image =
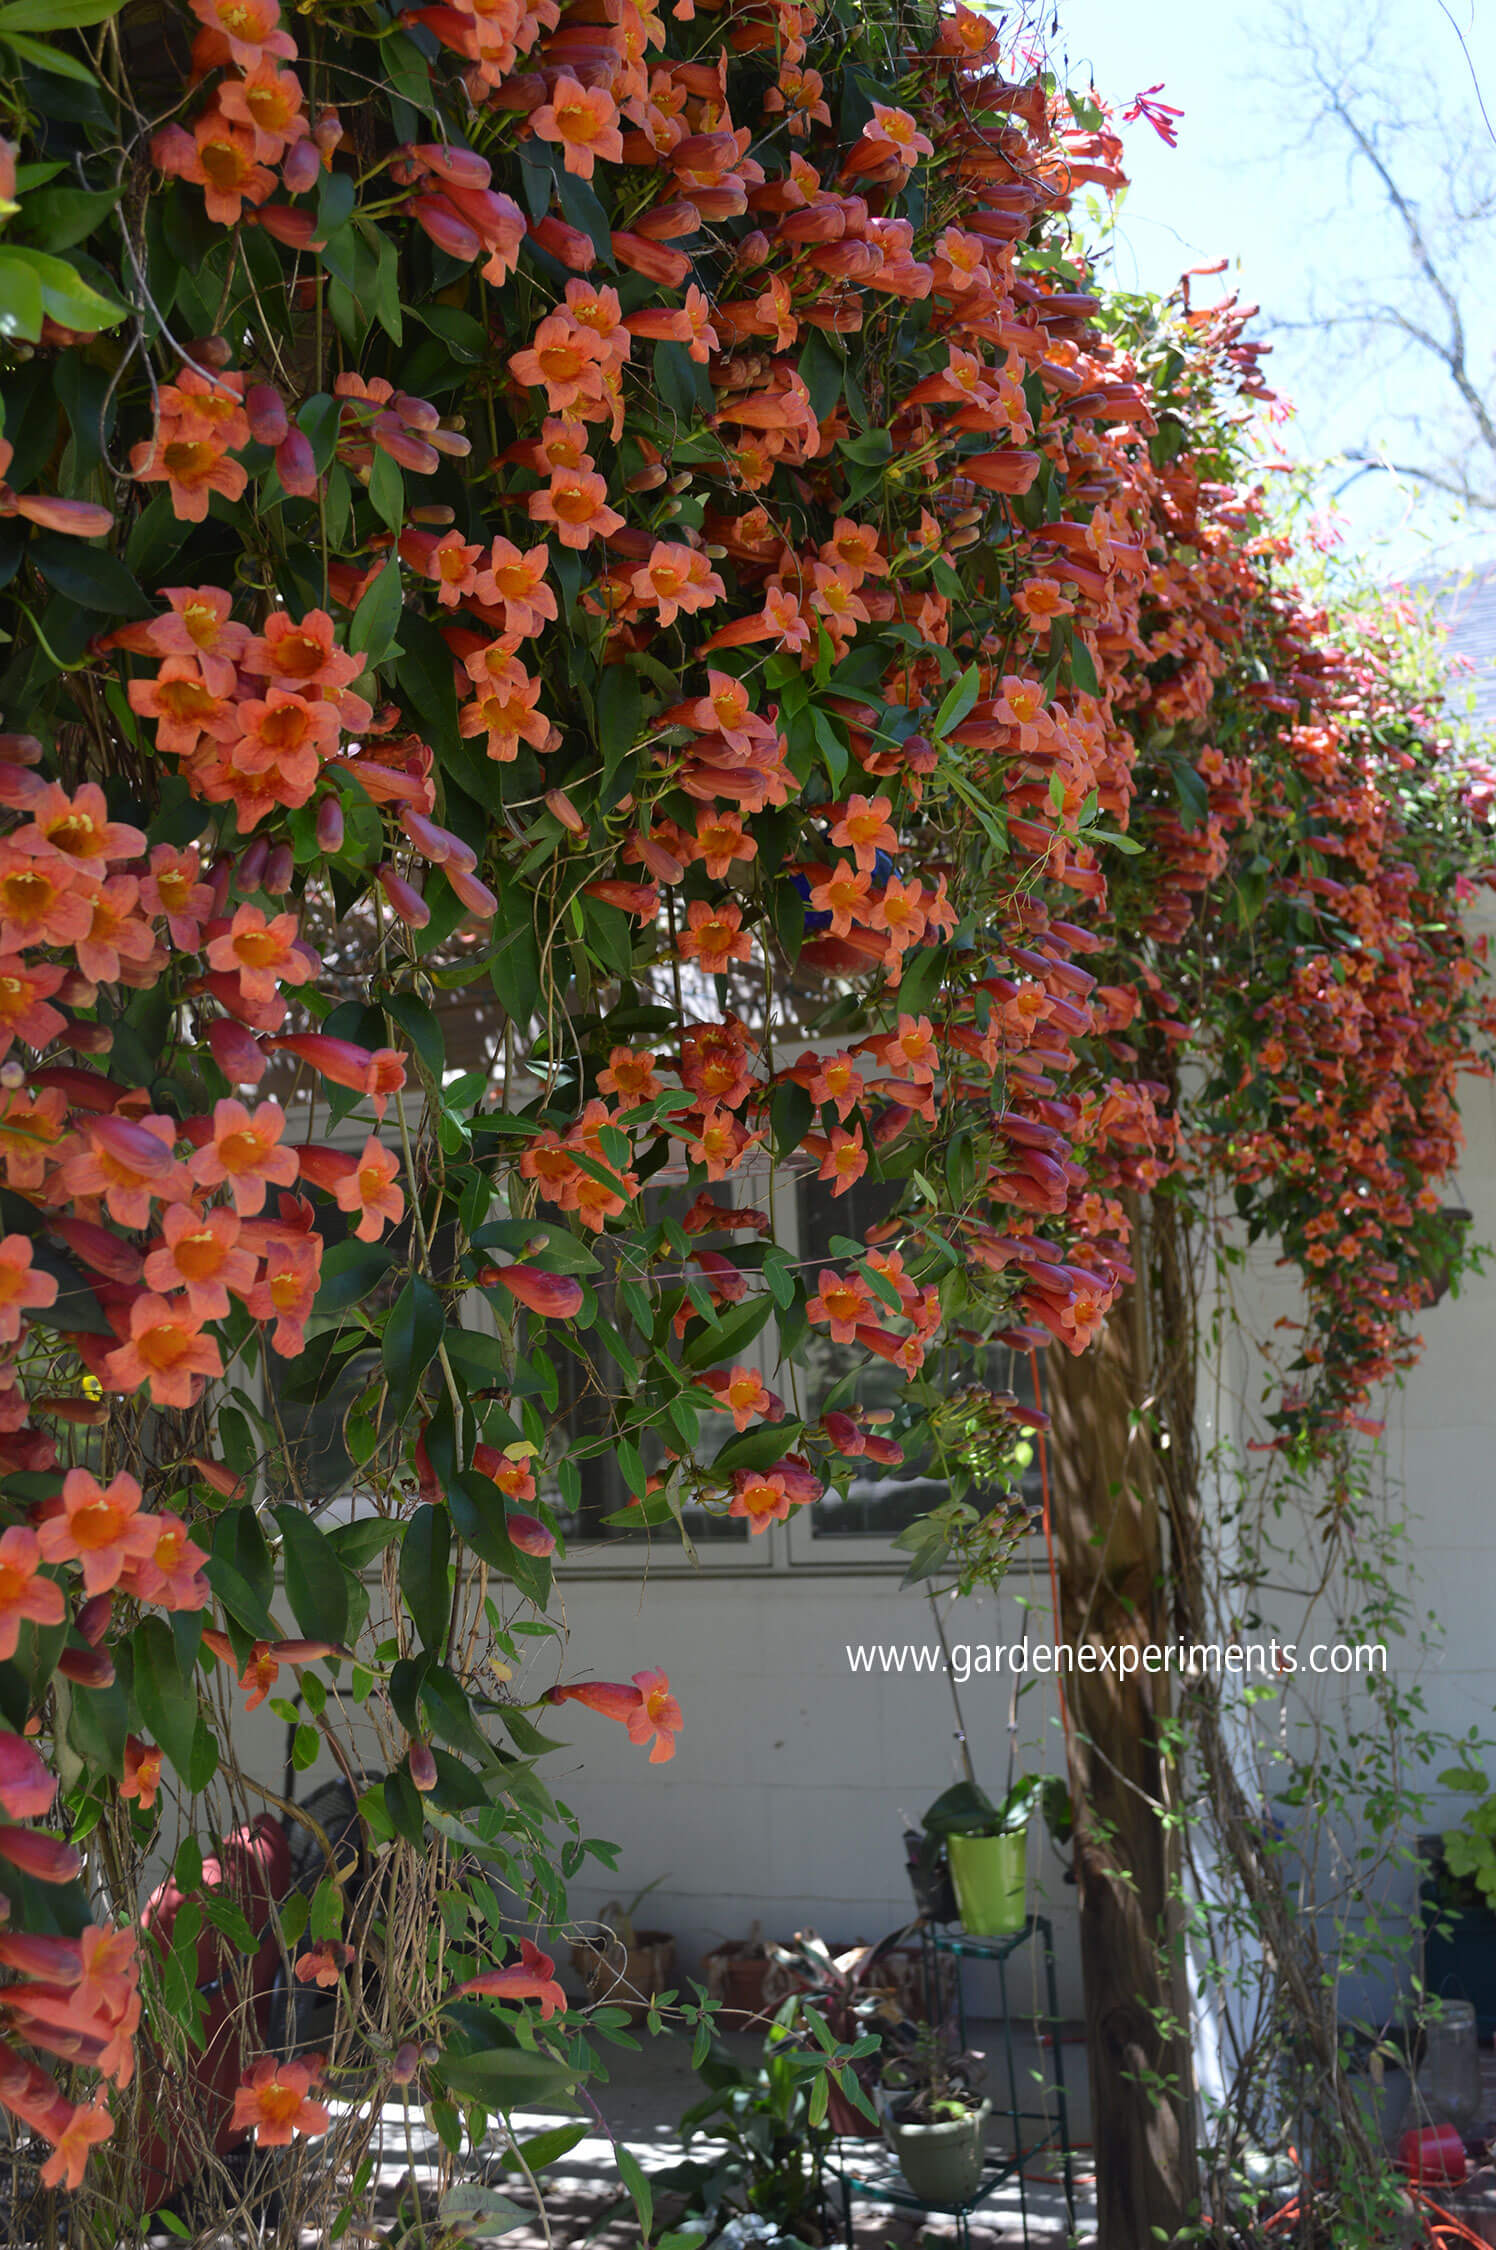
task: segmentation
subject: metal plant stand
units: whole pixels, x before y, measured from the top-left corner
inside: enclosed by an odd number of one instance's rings
[[[923,1933],[926,2003],[930,2021],[937,2022],[941,2005],[940,1969],[943,1956],[954,1959],[958,2044],[967,2045],[963,1965],[968,1959],[992,1962],[998,1970],[1008,2097],[1006,2108],[994,2104],[993,2123],[1008,2125],[1013,2145],[1008,2153],[990,2153],[975,2194],[962,2205],[927,2203],[911,2192],[891,2158],[881,2163],[857,2143],[841,2142],[830,2169],[840,2189],[847,2250],[855,2250],[852,2217],[853,2199],[885,2203],[916,2213],[939,2213],[955,2218],[958,2250],[970,2250],[970,2217],[1002,2187],[1016,2178],[1023,2243],[1031,2244],[1025,2170],[1038,2155],[1051,2150],[1060,2154],[1070,2240],[1077,2230],[1073,2168],[1056,1987],[1051,1923],[1046,1916],[1031,1916],[1020,1931],[1001,1937],[973,1936],[958,1928],[926,1924]],[[1048,2031],[1053,2044],[1054,2084],[1042,2109],[1025,2108],[1020,2094],[1008,1994],[1007,1963],[1021,1948],[1037,1941],[1043,1952],[1047,2016],[1027,2019],[1038,2032]]]

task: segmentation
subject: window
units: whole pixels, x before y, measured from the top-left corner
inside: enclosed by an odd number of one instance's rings
[[[568,1545],[565,1569],[630,1573],[679,1569],[904,1568],[892,1538],[950,1494],[939,1446],[901,1432],[909,1394],[901,1371],[814,1329],[794,1367],[780,1367],[775,1323],[727,1358],[753,1364],[795,1417],[814,1423],[829,1409],[854,1404],[890,1415],[888,1433],[906,1445],[906,1460],[888,1468],[863,1458],[850,1463],[843,1487],[757,1538],[718,1507],[684,1506],[680,1527],[636,1528],[626,1516],[631,1493],[610,1436],[605,1401],[620,1378],[608,1333],[637,1348],[617,1239],[604,1233],[587,1238],[604,1271],[588,1278],[598,1298],[598,1319],[586,1330],[560,1324],[550,1342],[560,1390],[550,1421],[563,1442],[552,1450],[571,1463],[571,1501],[553,1476],[541,1491]],[[378,1354],[367,1350],[321,1366],[314,1318],[304,1361],[268,1361],[286,1456],[295,1473],[276,1478],[288,1496],[298,1488],[308,1507],[337,1516],[357,1508],[358,1471],[347,1444],[350,1413],[379,1373]],[[903,1185],[860,1181],[838,1198],[812,1175],[760,1163],[708,1190],[713,1200],[772,1212],[775,1240],[812,1278],[822,1265],[846,1267],[848,1254],[839,1241],[861,1242],[899,1208]],[[935,1346],[922,1372],[938,1399],[942,1443],[971,1462],[980,1460],[979,1432],[962,1414],[962,1399],[974,1383],[1037,1404],[1028,1356],[994,1345],[977,1371],[965,1351],[958,1360]],[[656,1228],[654,1273],[669,1278],[687,1265],[665,1223],[680,1224],[697,1195],[674,1170],[651,1181],[643,1196],[645,1219]],[[977,1507],[995,1506],[1011,1488],[1006,1478],[978,1475],[964,1494]],[[670,1433],[662,1397],[660,1430],[640,1447],[646,1472],[663,1470]],[[725,1415],[700,1418],[707,1455],[733,1433]],[[690,1238],[691,1247],[728,1252],[755,1237],[721,1234]],[[480,1291],[463,1297],[465,1324],[487,1328],[489,1315]],[[1020,1495],[1038,1505],[1037,1460],[1021,1467]]]
[[[902,1464],[885,1468],[864,1459],[854,1463],[845,1496],[832,1489],[806,1518],[793,1544],[801,1559],[835,1560],[838,1551],[859,1562],[887,1552],[889,1541],[917,1517],[944,1502],[950,1489],[935,1446],[913,1439]],[[802,1174],[790,1199],[797,1256],[812,1279],[821,1265],[844,1266],[847,1257],[833,1246],[839,1241],[866,1242],[871,1229],[894,1214],[905,1192],[902,1184],[859,1181],[838,1197],[810,1174]],[[901,1371],[859,1349],[832,1343],[824,1331],[814,1331],[796,1371],[797,1410],[812,1421],[828,1409],[853,1403],[892,1415],[891,1433],[897,1437],[908,1390]],[[959,1397],[974,1381],[970,1354],[964,1350],[959,1361],[936,1345],[925,1360],[924,1377],[947,1406],[945,1442],[953,1447],[962,1442]],[[974,1379],[994,1390],[1010,1392],[1021,1404],[1037,1403],[1028,1356],[994,1344]],[[979,1509],[996,1505],[1011,1488],[1008,1482],[977,1479],[965,1495]],[[1037,1457],[1030,1457],[1018,1486],[1023,1497],[1037,1504],[1040,1497]]]
[[[647,1553],[651,1562],[690,1561],[673,1521],[653,1533],[620,1520],[632,1497],[616,1452],[608,1440],[607,1393],[618,1380],[618,1367],[609,1352],[605,1329],[616,1330],[627,1344],[635,1340],[620,1285],[625,1281],[616,1238],[602,1234],[591,1243],[605,1271],[589,1278],[598,1298],[598,1322],[561,1339],[564,1348],[555,1355],[561,1387],[555,1418],[565,1432],[581,1491],[576,1505],[569,1509],[554,1486],[544,1496],[555,1510],[573,1562],[620,1561],[632,1564]],[[680,1523],[693,1547],[710,1549],[714,1559],[748,1560],[748,1525],[719,1511],[686,1505]],[[644,1189],[643,1216],[652,1227],[681,1222],[696,1197],[676,1178]],[[646,1472],[656,1474],[666,1467],[668,1425],[648,1436],[640,1450]],[[662,1264],[652,1270],[668,1276],[688,1264],[661,1234]],[[713,1190],[714,1200],[731,1201],[729,1182]],[[704,1418],[703,1435],[710,1441],[714,1419]],[[721,1437],[732,1427],[724,1417],[717,1426]],[[715,1244],[725,1250],[729,1237],[718,1236]],[[753,1555],[754,1563],[766,1563],[767,1556]]]

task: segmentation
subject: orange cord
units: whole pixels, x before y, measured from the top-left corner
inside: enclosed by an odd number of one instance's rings
[[[1434,2216],[1438,2223],[1431,2230],[1435,2240],[1478,2245],[1478,2250],[1485,2250],[1485,2238],[1475,2233],[1455,2215],[1446,2211],[1425,2191],[1410,2182],[1408,2191],[1413,2200]]]
[[[1486,2250],[1485,2238],[1475,2233],[1454,2214],[1448,2212],[1425,2191],[1410,2181],[1407,2190],[1412,2200],[1423,2208],[1437,2223],[1429,2230],[1433,2241],[1476,2245],[1476,2250]],[[1266,2231],[1272,2232],[1293,2222],[1298,2216],[1302,2198],[1296,2195],[1265,2221]]]

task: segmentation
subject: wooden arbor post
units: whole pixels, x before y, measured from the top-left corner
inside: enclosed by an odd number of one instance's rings
[[[1049,1445],[1053,1527],[1059,1574],[1059,1638],[1075,1647],[1118,1652],[1112,1668],[1061,1674],[1069,1715],[1069,1750],[1088,2058],[1097,2169],[1100,2250],[1144,2250],[1173,2243],[1199,2213],[1191,2051],[1174,1868],[1176,1856],[1158,1808],[1175,1805],[1175,1778],[1162,1738],[1170,1703],[1168,1673],[1143,1669],[1143,1649],[1171,1637],[1159,1500],[1146,1434],[1135,1428],[1135,1409],[1144,1395],[1139,1306],[1117,1303],[1101,1341],[1078,1359],[1055,1349],[1046,1356],[1045,1391],[1054,1426]],[[1123,1650],[1136,1651],[1137,1669],[1123,1674]]]

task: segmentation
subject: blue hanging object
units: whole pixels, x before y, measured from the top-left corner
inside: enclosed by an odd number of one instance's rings
[[[822,933],[832,925],[833,917],[829,912],[811,911],[807,909],[804,916],[804,931],[807,936]],[[808,877],[802,873],[797,873],[789,878],[802,900],[808,902],[812,893]]]

